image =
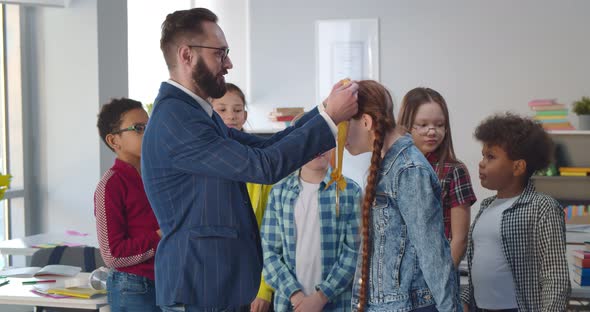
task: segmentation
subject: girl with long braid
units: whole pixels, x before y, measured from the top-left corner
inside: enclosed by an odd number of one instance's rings
[[[352,307],[354,311],[461,311],[458,296],[458,285],[450,252],[449,244],[444,235],[440,188],[437,176],[423,154],[414,146],[411,136],[396,128],[391,95],[382,85],[374,81],[360,81],[358,95],[358,113],[350,120],[346,148],[353,155],[372,151],[372,156],[362,209],[361,250],[354,281]]]

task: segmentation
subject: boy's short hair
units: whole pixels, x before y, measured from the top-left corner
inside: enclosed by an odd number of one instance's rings
[[[475,131],[475,138],[485,144],[496,146],[503,148],[511,160],[525,159],[527,179],[531,177],[535,171],[547,168],[553,159],[554,149],[554,145],[552,140],[547,133],[539,123],[512,113],[506,113],[492,116],[481,122]]]
[[[106,141],[106,136],[120,128],[123,114],[134,109],[144,109],[141,102],[126,98],[121,98],[119,99],[112,99],[110,102],[103,105],[98,115],[98,120],[97,125],[99,132],[99,134],[103,141],[110,149],[114,151],[110,145]]]

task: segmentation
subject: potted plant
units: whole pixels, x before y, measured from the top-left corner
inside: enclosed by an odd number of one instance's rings
[[[3,199],[5,191],[7,190],[10,184],[11,175],[0,175],[0,200]]]
[[[577,101],[573,103],[573,112],[577,114],[579,118],[579,130],[590,130],[590,97],[585,97],[585,95],[582,99]]]

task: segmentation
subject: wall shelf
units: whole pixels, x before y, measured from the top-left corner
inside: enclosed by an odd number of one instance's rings
[[[590,204],[590,176],[575,177],[569,176],[532,176],[537,191],[550,195],[566,205],[573,204]],[[556,145],[555,164],[557,168],[562,167],[590,167],[590,131],[553,131],[548,132]]]
[[[590,201],[590,177],[546,176],[533,176],[533,180],[537,191],[547,194],[561,201],[562,200],[569,202],[579,201],[584,202]]]
[[[548,131],[549,134],[553,136],[566,135],[590,135],[590,130],[563,130],[565,131],[557,130],[551,130],[553,131]]]

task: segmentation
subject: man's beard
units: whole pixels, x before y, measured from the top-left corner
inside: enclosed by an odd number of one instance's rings
[[[217,78],[208,68],[203,59],[199,56],[197,64],[193,69],[192,73],[192,77],[198,88],[205,93],[210,97],[215,99],[223,97],[227,90],[226,86],[225,81],[219,82]]]

